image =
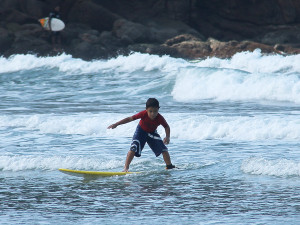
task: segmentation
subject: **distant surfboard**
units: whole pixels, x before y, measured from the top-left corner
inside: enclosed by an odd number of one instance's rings
[[[52,18],[51,21],[51,31],[60,31],[64,29],[65,28],[65,24],[64,23],[62,20],[56,18]],[[39,19],[39,21],[42,27],[47,30],[50,30],[49,21],[49,17],[47,17]]]
[[[103,177],[112,176],[118,176],[130,174],[135,174],[140,172],[114,172],[96,171],[87,171],[73,170],[60,168],[59,171],[69,175],[77,176],[81,177],[96,176],[105,176]]]

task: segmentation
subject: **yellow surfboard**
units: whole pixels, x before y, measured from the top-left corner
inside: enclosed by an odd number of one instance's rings
[[[93,176],[101,176],[105,177],[112,176],[120,176],[130,174],[136,174],[141,172],[115,172],[97,171],[86,171],[76,170],[66,169],[60,168],[59,171],[66,174],[76,176],[82,177]]]

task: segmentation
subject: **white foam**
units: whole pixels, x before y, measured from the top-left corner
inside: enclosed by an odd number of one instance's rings
[[[224,68],[245,71],[251,73],[300,73],[300,64],[299,66],[300,55],[296,55],[284,56],[275,54],[271,55],[263,55],[259,49],[258,49],[253,52],[243,52],[235,54],[232,58],[228,59],[210,58],[204,60],[200,60],[196,63],[190,63],[182,59],[177,59],[167,56],[161,56],[138,53],[133,53],[128,56],[120,56],[106,60],[101,60],[85,61],[81,59],[74,58],[70,55],[62,54],[58,56],[44,57],[40,57],[30,54],[22,54],[12,55],[10,58],[0,57],[0,65],[1,63],[0,73],[10,72],[43,68],[57,68],[61,71],[65,72],[94,73],[107,70],[113,70],[121,72],[130,72],[142,70],[145,71],[158,70],[162,72],[165,71],[177,71],[181,68],[189,66],[200,68]]]
[[[251,73],[300,73],[300,64],[299,66],[300,55],[291,55],[285,56],[276,54],[268,55],[263,55],[260,49],[258,49],[253,52],[244,52],[236,53],[232,58],[228,59],[210,58],[204,60],[200,60],[195,64],[200,67],[221,68],[225,68],[229,69],[240,70]]]
[[[232,140],[300,140],[300,119],[298,115],[287,115],[283,117],[274,115],[259,115],[250,117],[246,116],[230,116],[226,117],[220,116],[210,116],[195,114],[182,113],[180,114],[164,114],[171,128],[171,138],[186,140],[202,140],[209,139]],[[126,124],[120,126],[115,129],[106,129],[109,125],[126,117],[131,116],[131,114],[119,114],[101,113],[97,115],[82,113],[77,115],[47,115],[15,116],[0,116],[0,127],[6,129],[10,129],[32,133],[36,132],[44,134],[78,134],[82,135],[114,138],[125,137],[132,137],[136,126],[139,120]],[[165,135],[161,125],[158,130],[161,135]]]
[[[158,70],[163,71],[171,71],[177,68],[189,64],[185,60],[172,58],[168,56],[161,56],[137,53],[134,53],[128,56],[120,56],[106,60],[101,60],[85,61],[81,59],[75,59],[70,55],[62,54],[58,56],[48,57],[39,57],[29,54],[23,55],[21,54],[12,56],[8,58],[0,57],[0,65],[1,63],[0,73],[4,73],[45,68],[56,68],[62,72],[76,74],[94,73],[112,71],[119,73],[130,73],[141,70],[144,71]]]
[[[300,102],[300,64],[298,63],[300,59],[300,55],[283,56],[281,55],[262,55],[260,49],[253,52],[244,52],[235,54],[231,59],[225,59],[211,58],[197,62],[194,67],[184,68],[179,70],[174,88],[172,94],[175,100],[183,102],[194,101],[208,99],[216,101],[256,100],[281,101],[293,102],[299,104]]]
[[[174,99],[178,101],[184,102],[208,99],[218,101],[254,100],[285,101],[289,102],[300,103],[300,77],[295,74],[253,74],[244,72],[237,70],[221,69],[199,68],[189,68],[187,69],[182,69],[177,76],[176,82],[172,92]]]
[[[106,159],[102,157],[86,156],[54,156],[32,155],[29,156],[25,155],[9,155],[5,156],[0,156],[0,171],[15,171],[38,170],[56,170],[59,168],[65,168],[79,170],[104,171],[119,171],[123,168],[124,164],[124,157],[117,159]],[[146,161],[149,161],[149,159],[140,159],[132,162],[132,165],[145,164]]]
[[[112,169],[123,166],[123,161],[112,160],[108,160],[104,162],[94,157],[93,158],[89,157],[71,156],[67,157],[57,156],[47,156],[49,157],[41,156],[24,156],[21,155],[17,156],[0,156],[0,170],[7,171],[12,171],[35,170],[55,170],[59,168],[67,168],[87,170],[98,170]]]
[[[45,57],[38,57],[34,55],[30,54],[22,55],[24,54],[20,54],[16,55],[12,55],[12,56],[8,58],[0,57],[0,62],[1,66],[0,69],[0,73],[6,73],[19,71],[46,68],[56,68],[56,67],[64,62],[67,62],[71,60],[75,65],[76,59],[71,58],[73,57],[72,56],[64,54],[60,55],[61,56]]]
[[[15,55],[8,58],[0,57],[0,73],[5,73],[30,70],[56,69],[66,74],[78,75],[83,74],[101,74],[104,83],[108,83],[112,82],[117,84],[121,87],[126,86],[127,93],[137,94],[152,91],[154,87],[159,86],[159,90],[168,90],[172,89],[172,95],[175,100],[183,102],[196,101],[209,99],[215,101],[281,101],[299,104],[300,100],[300,55],[283,56],[281,55],[262,55],[259,49],[253,52],[244,52],[235,54],[232,58],[228,59],[209,58],[195,63],[188,62],[182,59],[177,59],[167,56],[161,56],[137,53],[133,53],[128,56],[119,56],[115,58],[104,60],[85,61],[81,59],[76,59],[69,55],[64,54],[52,57],[39,57],[32,55]]]
[[[297,140],[300,136],[300,119],[296,117],[289,117],[267,116],[241,117],[226,117],[197,115],[193,114],[171,122],[172,136],[184,140],[202,140],[209,139],[232,140],[273,140],[277,139],[282,140]]]
[[[243,172],[252,174],[257,175],[261,175],[280,176],[300,176],[300,162],[297,162],[293,160],[284,159],[270,160],[269,160],[262,158],[253,157],[243,161],[242,166],[241,164],[241,169]]]

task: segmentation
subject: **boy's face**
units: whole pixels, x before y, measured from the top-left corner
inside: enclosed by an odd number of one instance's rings
[[[148,107],[146,110],[149,118],[152,120],[153,120],[157,117],[159,109],[160,108],[154,107]]]

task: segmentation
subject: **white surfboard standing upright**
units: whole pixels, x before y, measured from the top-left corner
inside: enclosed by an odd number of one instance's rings
[[[65,27],[65,25],[63,21],[59,19],[55,18],[52,18],[51,21],[51,31],[60,31],[64,29]],[[47,30],[50,30],[49,21],[49,17],[47,17],[39,19],[39,21],[43,28]]]

